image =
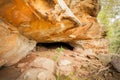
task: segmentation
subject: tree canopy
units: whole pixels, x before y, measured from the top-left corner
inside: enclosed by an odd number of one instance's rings
[[[110,46],[109,47],[111,52],[115,53],[119,53],[120,51],[120,0],[100,0],[101,6],[101,10],[98,16],[99,21],[100,19],[101,24],[105,26],[107,30],[107,38],[108,38],[110,42]]]

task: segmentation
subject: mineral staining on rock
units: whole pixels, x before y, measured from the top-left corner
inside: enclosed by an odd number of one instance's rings
[[[19,32],[23,33],[21,34],[23,35],[30,39],[36,40],[38,42],[64,42],[85,39],[93,39],[103,37],[101,36],[102,32],[102,29],[98,23],[96,17],[98,13],[99,9],[99,4],[97,0],[94,1],[90,0],[86,0],[82,1],[80,0],[76,1],[72,0],[70,4],[68,0],[50,0],[52,1],[46,0],[34,0],[36,1],[30,0],[16,0],[10,1],[4,0],[6,1],[1,1],[4,2],[4,6],[2,5],[0,5],[1,6],[0,11],[0,16],[13,25],[18,28]]]
[[[0,36],[0,66],[4,65],[7,66],[11,65],[16,63],[23,58],[28,54],[29,54],[29,50],[30,52],[35,46],[36,42],[32,40],[30,40],[23,36],[18,32],[16,28],[9,24],[4,22],[5,21],[0,20],[0,33],[1,31]]]
[[[62,42],[73,42],[79,40],[94,39],[103,37],[102,36],[102,28],[97,21],[96,17],[98,13],[99,9],[99,4],[97,0],[71,0],[71,2],[68,0],[22,0],[0,0],[0,32],[1,30],[0,39],[0,66],[4,65],[8,66],[16,63],[21,59],[27,55],[35,46],[36,42],[39,43]]]

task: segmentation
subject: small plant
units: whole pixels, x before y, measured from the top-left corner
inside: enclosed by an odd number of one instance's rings
[[[57,60],[62,52],[63,52],[64,49],[61,45],[61,47],[57,49],[57,53],[54,57],[54,60],[57,61]]]

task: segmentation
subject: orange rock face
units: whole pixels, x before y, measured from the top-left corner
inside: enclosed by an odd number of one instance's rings
[[[46,0],[1,0],[0,3],[0,17],[9,23],[13,25],[15,26],[13,27],[17,27],[18,31],[29,39],[37,40],[35,41],[40,42],[67,42],[84,39],[92,39],[99,38],[101,37],[102,29],[99,25],[97,21],[96,17],[99,11],[99,4],[97,0],[55,0],[50,0],[52,1]]]
[[[0,20],[0,66],[4,65],[7,66],[14,64],[20,60],[28,54],[29,54],[29,50],[30,52],[35,46],[36,42],[31,40],[29,40],[23,36],[18,32],[16,28],[7,23],[3,22],[5,21]]]

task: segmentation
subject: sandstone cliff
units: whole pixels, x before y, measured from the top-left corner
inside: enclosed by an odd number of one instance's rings
[[[0,0],[0,20],[1,18],[0,25],[0,66],[3,65],[11,65],[17,62],[28,54],[28,51],[30,51],[34,48],[35,44],[35,40],[38,43],[42,43],[59,42],[71,42],[79,40],[94,39],[98,39],[102,37],[102,28],[98,23],[96,18],[100,8],[98,0]],[[30,40],[34,40],[32,43]]]

